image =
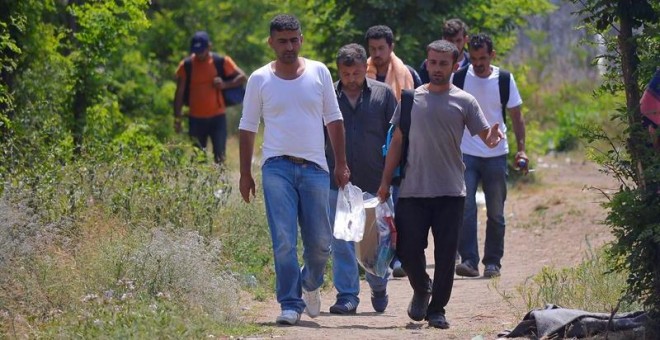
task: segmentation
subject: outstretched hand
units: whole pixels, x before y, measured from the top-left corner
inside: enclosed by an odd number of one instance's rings
[[[504,138],[504,134],[502,132],[499,128],[499,123],[494,123],[491,127],[488,132],[487,136],[484,142],[489,148],[493,148],[497,146],[502,139]]]

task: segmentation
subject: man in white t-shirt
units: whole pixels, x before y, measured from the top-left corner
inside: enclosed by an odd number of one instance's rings
[[[507,191],[507,157],[509,146],[506,139],[495,148],[487,148],[482,142],[465,131],[461,144],[465,166],[466,197],[463,224],[459,241],[459,252],[462,262],[456,266],[456,275],[471,277],[478,277],[479,251],[477,237],[477,209],[475,195],[480,181],[485,195],[487,213],[486,232],[483,263],[485,267],[483,276],[488,278],[499,276],[504,249],[505,222],[504,207]],[[527,173],[527,156],[525,152],[525,125],[521,110],[522,101],[512,74],[509,81],[509,97],[506,107],[509,119],[505,119],[500,99],[499,84],[500,68],[490,64],[495,55],[491,38],[485,34],[481,33],[471,37],[468,46],[471,64],[468,68],[463,89],[474,96],[478,102],[489,124],[500,123],[501,129],[506,136],[507,126],[504,121],[511,122],[517,142],[516,164],[524,160],[521,171]]]
[[[251,171],[255,137],[262,117],[264,121],[264,139],[262,149],[262,181],[266,211],[273,247],[276,278],[276,295],[281,307],[281,313],[276,319],[277,324],[292,325],[297,324],[304,309],[311,318],[320,314],[320,300],[319,289],[323,282],[324,270],[328,259],[333,238],[328,209],[330,179],[326,157],[323,124],[327,129],[335,158],[334,176],[337,186],[342,187],[349,181],[350,173],[346,163],[344,128],[330,72],[324,64],[297,56],[303,41],[299,20],[291,15],[277,15],[271,22],[268,42],[276,55],[276,59],[252,73],[248,80],[239,127],[240,149],[240,193],[247,203],[255,193],[255,183]],[[297,255],[298,223],[304,249],[303,254],[304,266],[300,269]]]

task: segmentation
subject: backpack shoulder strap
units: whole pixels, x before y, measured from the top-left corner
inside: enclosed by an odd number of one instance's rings
[[[410,129],[411,121],[411,112],[413,104],[414,98],[414,90],[410,89],[403,89],[401,97],[401,112],[400,121],[399,125],[402,130],[404,137],[408,137]]]
[[[400,165],[400,178],[405,178],[405,169],[407,161],[408,150],[409,142],[409,136],[411,124],[411,113],[414,100],[414,96],[415,90],[411,89],[403,89],[401,95],[401,108],[399,126],[403,134],[402,151]]]
[[[185,73],[185,77],[184,100],[184,104],[188,105],[188,100],[190,91],[190,87],[192,68],[192,58],[189,56],[184,59],[184,65],[183,63]]]
[[[460,69],[453,74],[452,82],[453,84],[461,89],[465,88],[464,87],[465,80],[467,73],[469,65]]]
[[[502,113],[503,121],[506,122],[506,106],[509,100],[510,92],[510,83],[511,75],[508,71],[501,69],[500,68],[499,72],[498,83],[499,89],[500,101],[502,109]]]
[[[192,67],[192,58],[189,56],[184,59],[184,69],[186,73],[186,77],[190,79]]]
[[[215,53],[211,53],[214,63],[216,70],[218,76],[225,80],[226,77],[224,71],[224,57],[219,55]]]

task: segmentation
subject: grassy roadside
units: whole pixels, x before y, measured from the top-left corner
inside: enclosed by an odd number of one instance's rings
[[[245,205],[238,192],[238,143],[236,133],[239,112],[232,111],[228,120],[233,136],[228,142],[226,170],[222,171],[195,152],[184,138],[165,144],[154,142],[137,131],[129,131],[114,145],[97,150],[69,164],[58,162],[57,155],[23,171],[21,176],[12,178],[0,196],[0,336],[9,338],[54,337],[112,338],[119,337],[154,338],[188,338],[240,336],[265,332],[260,327],[250,324],[242,308],[246,303],[245,298],[263,300],[272,296],[274,277],[269,235],[260,190],[260,173],[258,164],[254,164],[253,171],[257,185],[256,201]],[[592,271],[580,274],[549,268],[519,289],[519,294],[527,299],[525,310],[555,293],[569,301],[570,297],[586,293],[563,288],[577,286],[566,282],[587,277],[605,285],[612,277]],[[528,135],[539,146],[528,154],[545,154],[540,129]],[[589,111],[569,109],[565,111],[582,118]],[[573,127],[573,120],[557,128]],[[257,156],[261,140],[260,136],[255,144]]]
[[[201,159],[188,146],[183,146],[184,157],[190,162],[176,162],[160,157],[150,157],[147,150],[128,155],[115,153],[105,158],[97,155],[69,165],[52,167],[39,178],[25,177],[6,187],[0,198],[0,320],[0,335],[9,338],[200,338],[250,335],[264,331],[245,321],[242,298],[263,297],[270,293],[272,285],[272,259],[263,206],[259,201],[249,205],[243,203],[238,195],[234,170],[222,172],[215,166]],[[228,148],[229,169],[237,169],[237,142],[232,139]]]

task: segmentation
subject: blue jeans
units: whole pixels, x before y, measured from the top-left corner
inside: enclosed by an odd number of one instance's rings
[[[479,255],[477,229],[477,208],[475,196],[479,182],[481,181],[486,202],[487,214],[486,232],[483,265],[495,265],[501,268],[501,262],[504,252],[505,220],[504,215],[504,208],[507,192],[507,159],[506,155],[488,158],[478,157],[464,154],[463,158],[466,168],[465,172],[466,196],[463,224],[460,234],[459,247],[459,253],[463,262],[469,262],[475,269],[479,262]]]
[[[273,246],[276,281],[276,296],[282,310],[292,310],[302,313],[305,307],[301,289],[311,291],[320,287],[323,282],[324,270],[329,257],[332,240],[332,234],[328,208],[329,192],[329,173],[316,164],[311,162],[295,163],[282,157],[273,157],[266,160],[262,168],[262,179],[266,212]],[[297,255],[298,223],[300,227],[300,234],[302,239],[304,267],[300,268]]]
[[[337,239],[333,237],[332,247],[333,269],[333,282],[337,291],[337,301],[351,301],[356,307],[359,303],[359,272],[357,259],[355,253],[354,242]],[[365,271],[366,280],[373,291],[382,291],[386,290],[387,283],[389,276],[389,271],[384,278],[379,277]],[[329,209],[330,207],[330,220],[334,225],[338,192],[337,190],[330,190]]]

